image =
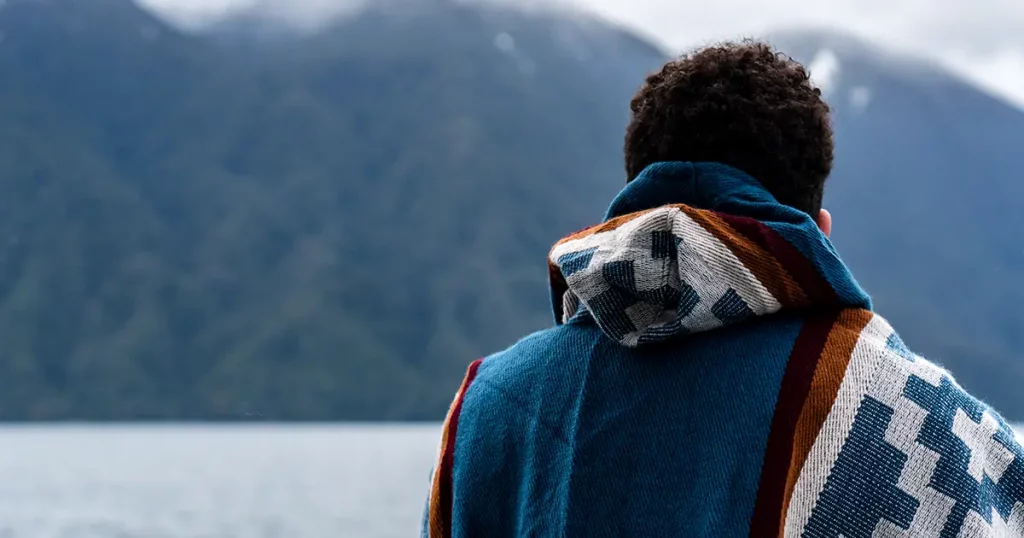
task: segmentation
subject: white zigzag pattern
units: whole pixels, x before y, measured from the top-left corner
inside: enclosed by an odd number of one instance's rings
[[[839,451],[852,426],[857,405],[866,397],[872,397],[895,411],[885,434],[885,441],[908,456],[896,486],[920,502],[909,531],[883,519],[874,529],[873,538],[924,538],[939,537],[956,501],[929,486],[941,455],[916,442],[929,412],[904,396],[904,389],[913,375],[936,387],[945,379],[955,384],[955,380],[944,370],[919,357],[910,362],[887,348],[885,338],[893,329],[877,315],[863,332],[855,350],[835,404],[814,445],[797,484],[786,520],[785,537],[796,537],[802,534],[831,468],[837,460]],[[985,474],[996,484],[1013,461],[1013,454],[993,438],[999,428],[998,422],[986,411],[981,423],[976,423],[960,410],[953,431],[972,449],[968,471],[980,482]],[[975,512],[970,512],[958,534],[958,538],[999,538],[1024,537],[1024,504],[1017,502],[1007,521],[993,510],[991,525]]]
[[[945,374],[941,369],[923,360],[907,361],[893,352],[890,360],[904,368],[882,369],[871,395],[894,410],[894,414],[885,435],[885,441],[909,456],[896,486],[921,502],[911,525],[911,531],[904,530],[886,520],[881,521],[875,529],[874,536],[890,538],[903,537],[938,538],[956,501],[928,486],[940,458],[939,454],[918,443],[917,438],[929,412],[903,396],[903,389],[912,375],[919,377],[934,386],[938,386]]]
[[[678,207],[668,206],[646,212],[614,229],[558,244],[551,252],[550,259],[555,265],[565,255],[596,249],[587,267],[568,276],[566,280],[572,294],[590,309],[592,301],[611,287],[600,271],[603,266],[616,261],[631,261],[637,269],[635,274],[637,290],[655,290],[667,285],[679,289],[681,282],[693,289],[700,299],[691,312],[680,321],[690,331],[703,331],[719,327],[723,324],[712,312],[712,307],[732,289],[756,315],[763,315],[781,310],[781,304],[733,253],[730,249]],[[662,326],[676,320],[659,306],[639,301],[625,310],[637,330],[622,338],[624,345],[636,345],[646,330]],[[652,232],[666,232],[681,239],[675,260],[655,259],[652,253]],[[572,296],[565,303],[568,308],[575,303]],[[568,310],[562,316],[572,315]]]

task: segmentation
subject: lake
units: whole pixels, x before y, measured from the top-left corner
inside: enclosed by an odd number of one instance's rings
[[[90,426],[0,427],[0,538],[330,538],[353,537],[384,538],[417,536],[431,469],[437,449],[440,426],[234,426],[100,427]]]
[[[134,426],[0,427],[0,538],[400,538],[417,536],[439,435],[439,426],[393,426]]]

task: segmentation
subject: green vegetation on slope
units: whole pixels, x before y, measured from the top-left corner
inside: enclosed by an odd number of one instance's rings
[[[593,221],[616,188],[620,168],[617,153],[630,88],[661,54],[614,30],[496,11],[485,21],[476,9],[448,6],[393,27],[391,19],[370,13],[294,48],[265,48],[255,61],[240,61],[237,49],[209,38],[181,35],[161,25],[158,39],[140,37],[137,27],[160,24],[125,2],[107,0],[97,3],[16,3],[1,11],[0,90],[2,106],[0,176],[7,204],[0,216],[5,242],[0,260],[1,419],[243,418],[294,419],[436,419],[445,409],[465,367],[471,360],[547,323],[544,253],[557,236]],[[570,34],[608,52],[587,62],[559,49],[553,39]],[[519,56],[503,53],[492,44],[500,32],[516,33]]]
[[[437,0],[398,16],[370,11],[311,37],[280,35],[257,44],[243,31],[201,36],[180,34],[123,0],[9,0],[0,10],[0,307],[0,420],[63,419],[436,419],[442,416],[468,363],[550,323],[544,256],[557,237],[595,222],[622,182],[621,145],[629,95],[663,54],[635,37],[597,22],[505,11]],[[972,389],[1015,418],[1024,417],[1024,367],[1011,351],[1024,345],[1024,288],[1014,278],[1024,267],[1015,230],[1021,227],[1020,187],[1010,180],[1022,164],[1010,147],[1024,132],[1024,115],[959,84],[920,80],[849,57],[843,50],[843,82],[870,85],[874,97],[867,112],[850,109],[843,94],[836,94],[839,153],[827,200],[837,218],[836,245],[913,348],[947,365]]]

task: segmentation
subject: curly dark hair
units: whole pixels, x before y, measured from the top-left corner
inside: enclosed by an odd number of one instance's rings
[[[834,147],[828,107],[819,90],[811,84],[808,73],[801,64],[775,50],[767,43],[749,40],[737,43],[730,42],[696,51],[666,64],[660,71],[649,76],[631,101],[632,118],[626,132],[624,153],[628,180],[632,180],[650,164],[663,161],[710,161],[730,165],[755,177],[782,203],[814,215],[821,209],[824,183],[832,168]]]

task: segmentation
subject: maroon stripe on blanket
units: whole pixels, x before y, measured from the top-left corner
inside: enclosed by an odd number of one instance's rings
[[[838,312],[814,316],[807,319],[794,344],[780,387],[762,466],[760,484],[750,525],[750,536],[759,538],[778,537],[784,516],[782,512],[788,476],[793,462],[793,453],[798,420],[810,391],[817,366],[827,342],[828,337],[839,316]]]

